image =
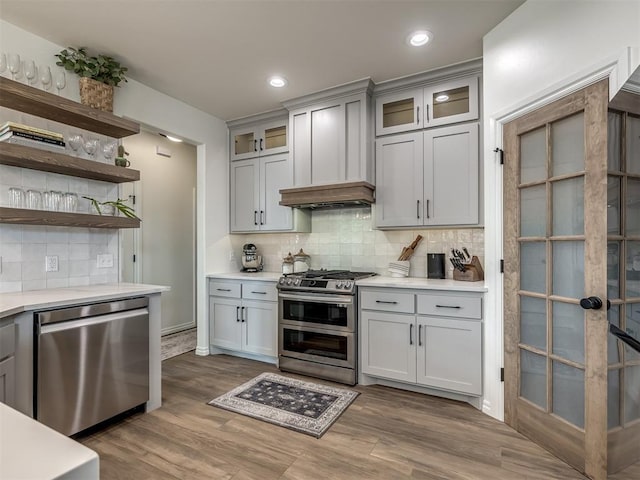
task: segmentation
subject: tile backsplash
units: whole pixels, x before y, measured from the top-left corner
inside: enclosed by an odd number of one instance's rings
[[[373,271],[382,275],[388,275],[387,268],[390,261],[397,260],[404,246],[408,246],[419,233],[423,238],[410,261],[410,277],[427,277],[426,253],[449,253],[451,249],[466,247],[472,255],[477,255],[484,264],[484,232],[482,228],[431,229],[389,230],[385,231],[373,229],[372,207],[313,210],[312,215],[312,233],[230,234],[234,254],[237,260],[231,265],[232,269],[241,267],[240,260],[243,244],[254,243],[263,257],[265,271],[280,272],[283,257],[289,252],[294,254],[302,248],[310,255],[312,268],[349,269],[356,271]],[[446,278],[452,278],[452,266],[446,263]]]

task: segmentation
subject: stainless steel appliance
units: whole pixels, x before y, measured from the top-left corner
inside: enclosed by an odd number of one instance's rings
[[[258,255],[257,247],[253,244],[245,244],[243,246],[242,261],[243,271],[254,272],[261,271],[263,267],[262,262],[262,256]]]
[[[284,276],[279,279],[278,285],[279,295],[279,368],[284,371],[299,373],[353,385],[357,383],[357,303],[355,279],[376,275],[369,272],[353,272],[338,270],[320,270]]]
[[[39,312],[35,314],[35,329],[34,416],[37,420],[66,435],[71,435],[128,410],[145,403],[149,400],[149,315],[147,298],[135,298],[110,302]]]

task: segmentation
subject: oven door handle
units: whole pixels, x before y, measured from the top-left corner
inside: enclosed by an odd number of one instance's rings
[[[304,301],[308,302],[343,305],[353,305],[353,296],[341,295],[334,295],[312,294],[308,293],[302,294],[291,294],[279,293],[279,298],[289,300]]]

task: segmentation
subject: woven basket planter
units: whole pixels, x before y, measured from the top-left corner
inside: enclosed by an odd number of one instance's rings
[[[81,77],[79,80],[81,103],[90,107],[109,112],[113,112],[113,86],[105,84],[87,77]]]

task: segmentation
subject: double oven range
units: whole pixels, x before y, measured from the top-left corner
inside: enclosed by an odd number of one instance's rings
[[[281,370],[322,378],[351,385],[357,384],[357,301],[355,280],[375,275],[375,273],[338,270],[315,270],[281,277],[278,282],[279,366]]]

